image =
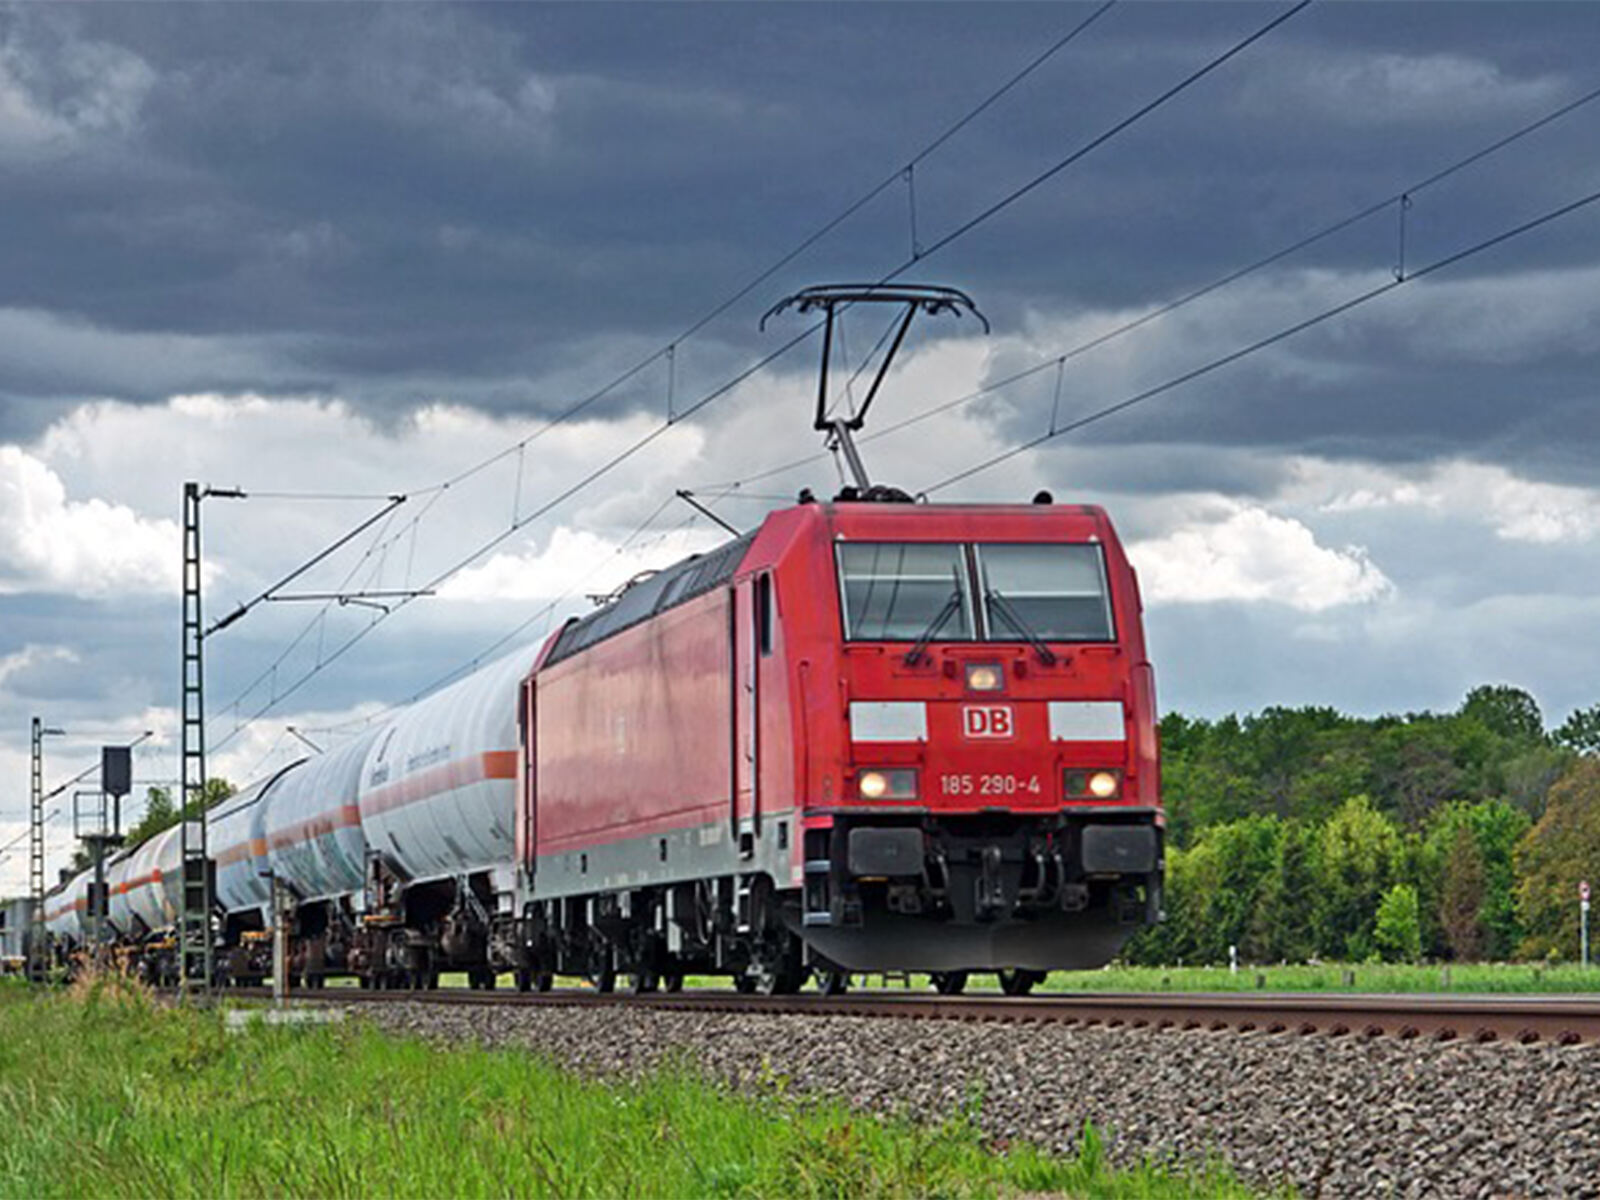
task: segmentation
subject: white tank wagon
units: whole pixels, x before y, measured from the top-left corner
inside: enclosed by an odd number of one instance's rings
[[[93,872],[86,870],[75,875],[47,894],[45,901],[45,916],[47,932],[59,945],[72,946],[82,945],[86,938],[86,922],[88,887]]]
[[[360,772],[376,737],[387,729],[386,725],[303,762],[277,779],[267,790],[261,806],[267,870],[286,887],[296,905],[291,973],[318,987],[326,975],[352,970],[353,951],[359,940],[359,914],[364,907],[367,851],[357,800]]]
[[[216,902],[240,928],[261,929],[270,925],[272,867],[268,851],[266,823],[272,789],[297,771],[304,760],[298,760],[273,775],[244,788],[208,812],[207,848],[215,864]]]
[[[180,827],[176,825],[151,837],[136,850],[128,861],[128,898],[133,917],[141,924],[146,934],[163,932],[175,926],[182,901],[181,856],[182,848]],[[197,842],[200,835],[198,823],[191,820],[188,824],[189,837]]]
[[[367,848],[357,800],[360,773],[374,741],[386,725],[309,760],[279,779],[267,792],[264,814],[267,867],[303,903],[349,899],[358,910],[365,879]]]
[[[366,936],[360,966],[390,976],[392,982],[430,983],[442,965],[483,963],[492,931],[509,927],[514,907],[514,852],[517,762],[517,706],[521,683],[535,660],[538,648],[529,645],[400,712],[374,742],[361,774],[358,807],[368,846]],[[473,965],[472,983],[491,986],[493,970]]]
[[[107,919],[113,932],[120,938],[127,939],[137,936],[138,930],[134,922],[131,906],[128,899],[128,889],[131,878],[129,865],[138,848],[124,848],[108,859],[105,868],[105,878],[107,893]]]
[[[517,748],[516,713],[520,682],[531,668],[536,649],[525,648],[403,710],[377,740],[362,773],[359,808],[369,847],[409,883],[463,877],[480,871],[505,868],[513,861]]]

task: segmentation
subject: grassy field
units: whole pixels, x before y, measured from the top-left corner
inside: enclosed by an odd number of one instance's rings
[[[1059,991],[1225,991],[1246,990],[1390,993],[1535,993],[1600,992],[1600,968],[1584,969],[1578,965],[1482,964],[1416,965],[1394,964],[1331,964],[1314,965],[1240,966],[1236,974],[1225,967],[1114,967],[1096,971],[1052,973],[1039,989]]]
[[[803,1104],[779,1095],[760,1100],[738,1097],[697,1080],[687,1068],[631,1085],[578,1080],[522,1053],[431,1046],[352,1025],[225,1032],[218,1014],[161,1008],[136,991],[79,985],[71,995],[37,998],[19,986],[0,987],[0,1197],[455,1196],[989,1196],[1232,1197],[1251,1194],[1218,1166],[1179,1176],[1153,1167],[1115,1173],[1106,1166],[1098,1138],[1088,1130],[1077,1158],[1052,1158],[1022,1143],[1002,1150],[984,1144],[968,1111],[936,1125],[868,1119],[836,1106]]]

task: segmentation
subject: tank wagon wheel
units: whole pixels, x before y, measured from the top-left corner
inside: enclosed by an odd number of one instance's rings
[[[819,968],[816,973],[817,988],[821,994],[831,996],[843,995],[848,992],[851,980],[850,972],[836,968]]]
[[[1024,996],[1030,993],[1037,983],[1043,980],[1045,973],[1018,968],[999,971],[999,981],[1002,992],[1009,996]]]
[[[734,977],[733,982],[736,991],[740,994],[748,995],[756,993],[757,981],[754,975],[742,974]]]
[[[798,992],[806,981],[809,970],[798,962],[794,956],[786,954],[773,961],[759,963],[754,978],[755,990],[759,995],[770,996],[788,995]]]
[[[614,993],[617,974],[614,968],[608,967],[587,976],[597,993],[604,994]]]
[[[644,995],[656,992],[660,984],[660,977],[657,972],[647,969],[641,969],[630,973],[629,978],[628,991],[634,995]]]
[[[969,976],[967,971],[934,972],[931,977],[932,985],[939,994],[946,995],[959,995],[965,990]]]
[[[518,968],[514,974],[515,986],[517,993],[529,993],[532,989],[534,972],[528,968]]]
[[[669,993],[681,993],[683,989],[684,978],[681,972],[670,972],[663,975],[662,980],[662,991]]]

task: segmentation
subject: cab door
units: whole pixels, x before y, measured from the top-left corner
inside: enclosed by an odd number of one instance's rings
[[[741,855],[749,856],[761,831],[761,767],[762,761],[761,716],[761,659],[771,654],[773,609],[771,576],[767,572],[736,583],[730,590],[729,631],[731,664],[730,729],[731,824]]]

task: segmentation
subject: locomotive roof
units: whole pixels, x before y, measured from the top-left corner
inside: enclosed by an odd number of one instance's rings
[[[707,592],[731,578],[757,535],[757,529],[708,552],[693,556],[666,568],[627,588],[614,600],[587,616],[566,625],[545,662],[551,665],[661,612]]]
[[[930,511],[966,515],[1040,513],[1038,504],[895,504],[859,502],[804,503],[769,515],[763,525],[708,552],[693,555],[625,588],[618,596],[586,616],[570,623],[561,631],[543,665],[550,666],[658,614],[705,593],[731,579],[757,537],[775,517],[809,513],[831,523],[839,517],[913,516],[925,520]],[[1049,512],[1104,522],[1105,512],[1095,505],[1052,505]]]

